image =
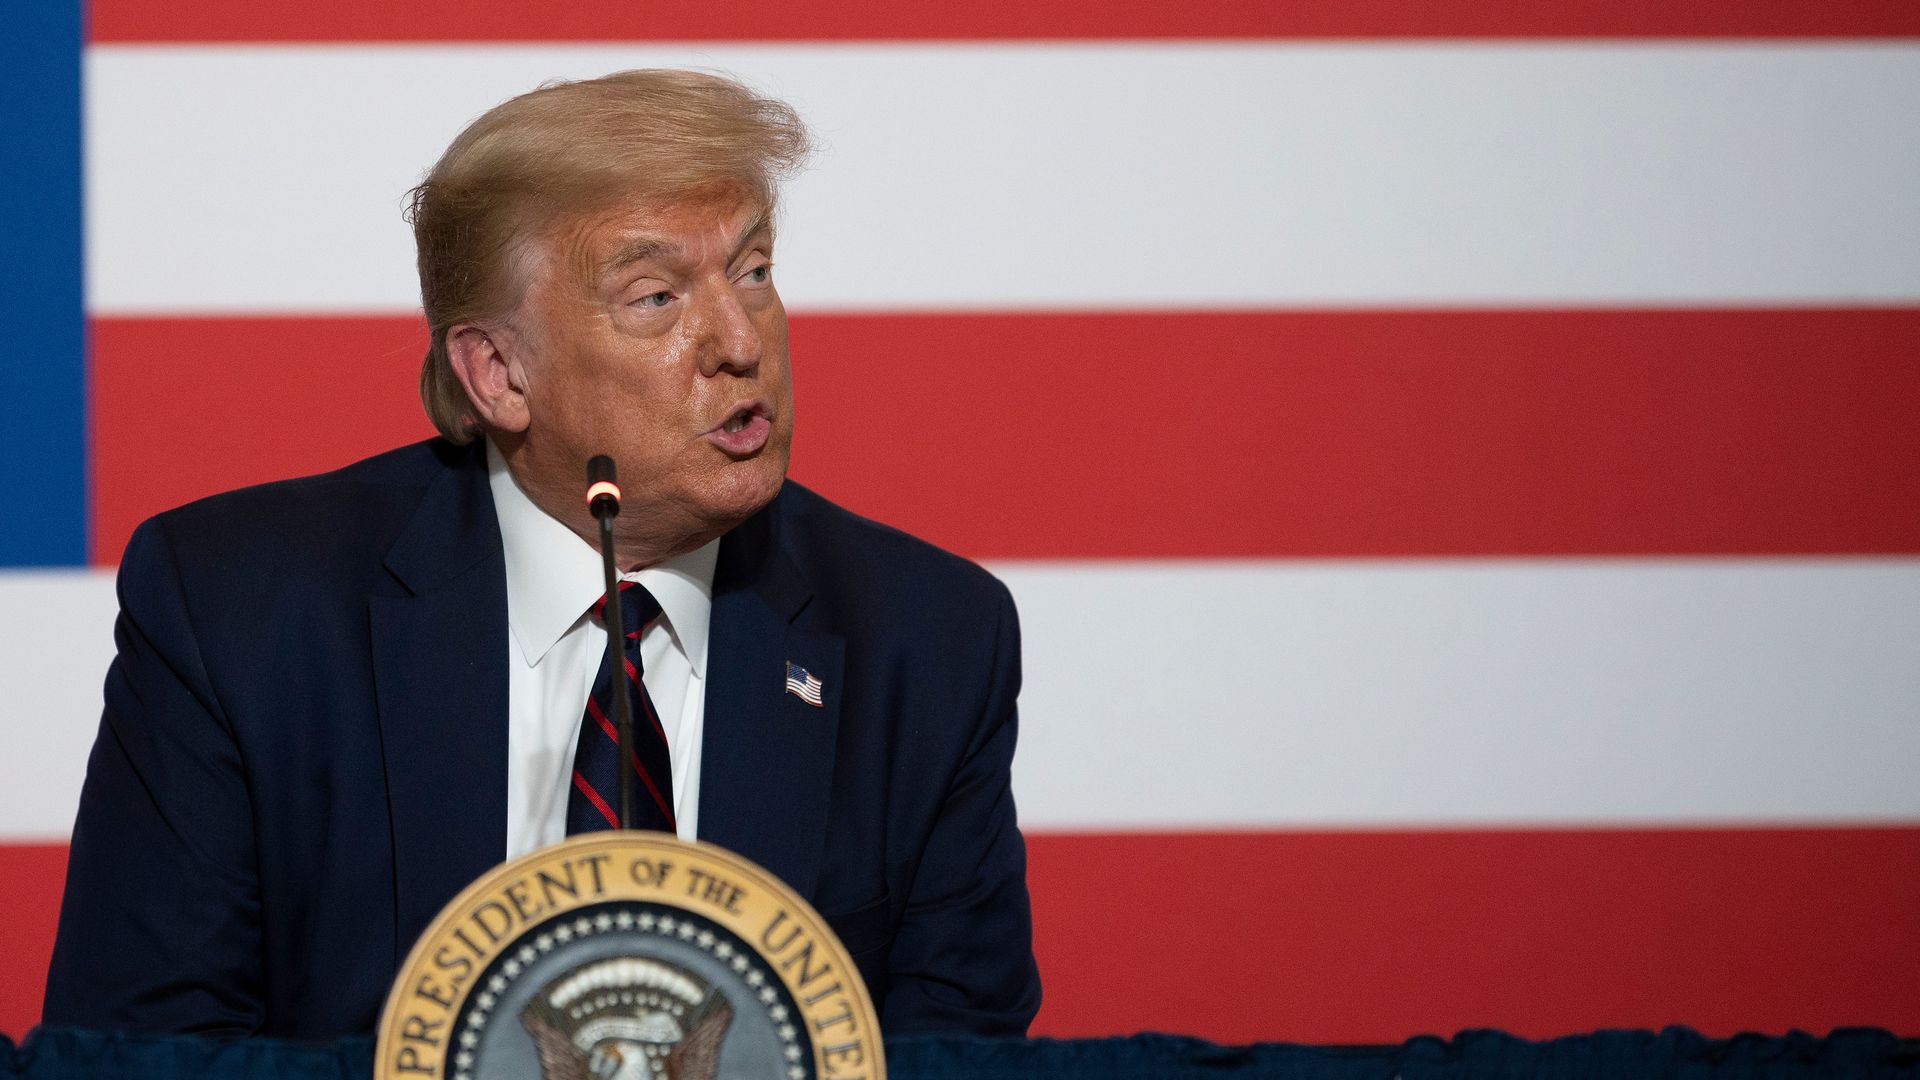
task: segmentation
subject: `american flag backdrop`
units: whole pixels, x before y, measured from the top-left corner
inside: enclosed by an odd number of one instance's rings
[[[1026,674],[1016,791],[1028,835],[1046,1035],[1174,1030],[1225,1040],[1368,1042],[1489,1025],[1529,1036],[1682,1022],[1712,1033],[1867,1024],[1920,1034],[1920,6],[1910,0],[1274,2],[686,5],[429,0],[309,4],[10,3],[1,47],[0,285],[8,313],[0,555],[0,1029],[17,1037],[36,1020],[72,816],[112,651],[113,566],[140,518],[218,489],[326,469],[430,433],[413,391],[424,340],[401,197],[469,118],[545,80],[663,64],[724,70],[797,106],[824,150],[786,194],[776,275],[791,313],[798,419],[793,475],[845,505],[983,561],[1009,583],[1022,610]]]

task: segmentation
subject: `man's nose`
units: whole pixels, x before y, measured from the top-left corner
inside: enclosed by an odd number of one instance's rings
[[[701,326],[697,329],[701,372],[709,377],[727,369],[741,375],[753,371],[760,362],[764,344],[759,327],[730,287],[715,293],[700,309]]]

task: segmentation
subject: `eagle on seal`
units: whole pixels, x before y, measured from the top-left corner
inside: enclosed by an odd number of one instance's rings
[[[734,1012],[724,995],[677,966],[647,957],[616,957],[592,961],[568,971],[546,986],[521,1012],[521,1021],[535,1043],[543,1080],[715,1080],[722,1046]]]

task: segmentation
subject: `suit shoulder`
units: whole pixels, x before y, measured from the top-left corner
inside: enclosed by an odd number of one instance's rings
[[[922,597],[954,602],[998,604],[1008,599],[1006,587],[986,569],[972,561],[898,529],[854,513],[802,485],[789,481],[780,495],[789,545],[812,572],[839,582],[859,582],[863,590],[898,596],[897,590],[910,589]]]
[[[377,544],[392,539],[425,488],[446,471],[458,467],[472,451],[435,439],[391,450],[326,473],[250,486],[206,497],[162,513],[141,524],[134,539],[163,533],[175,550],[200,559],[327,561],[358,540]]]

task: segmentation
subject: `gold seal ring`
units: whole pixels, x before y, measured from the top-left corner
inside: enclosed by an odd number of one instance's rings
[[[844,946],[810,905],[765,869],[722,848],[653,832],[609,831],[583,834],[504,863],[475,881],[445,906],[414,946],[390,989],[377,1030],[375,1080],[512,1080],[761,1078],[768,1080],[885,1080],[884,1048],[870,995]]]

